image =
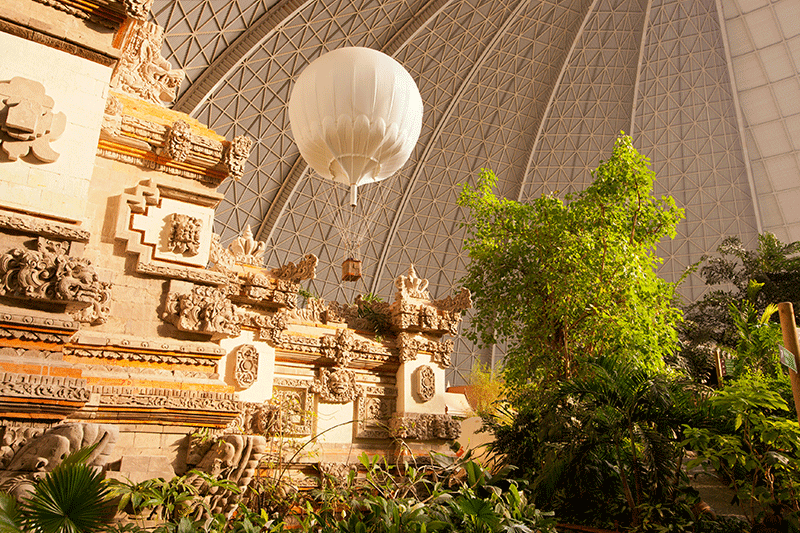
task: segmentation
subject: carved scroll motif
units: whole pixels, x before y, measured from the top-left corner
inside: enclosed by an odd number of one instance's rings
[[[401,363],[412,361],[417,358],[418,351],[422,349],[425,344],[424,340],[412,334],[405,332],[403,332],[397,335],[397,339],[398,355]]]
[[[421,399],[423,403],[430,401],[435,395],[435,374],[433,370],[430,366],[426,365],[416,369],[414,383],[417,395]]]
[[[324,356],[334,361],[339,367],[345,367],[349,365],[354,356],[353,351],[356,344],[355,334],[350,329],[339,329],[336,334],[322,337],[321,342],[321,351]]]
[[[252,386],[256,381],[258,374],[258,362],[259,356],[258,351],[254,345],[242,345],[236,349],[236,355],[235,357],[236,363],[234,376],[237,383],[240,387],[245,388]]]
[[[4,108],[0,106],[0,145],[10,160],[14,161],[32,152],[36,158],[45,163],[55,162],[59,156],[50,146],[50,142],[59,138],[66,128],[66,114],[53,114],[54,100],[46,95],[44,87],[41,83],[20,77],[15,77],[8,82],[0,82],[0,103],[4,104]]]
[[[110,283],[100,281],[90,261],[86,259],[68,256],[69,243],[51,241],[40,237],[37,242],[37,251],[19,248],[11,250],[0,256],[0,295],[29,299],[71,302],[80,302],[88,304],[87,308],[76,312],[73,316],[76,320],[97,324],[104,323],[109,314],[108,301],[110,297]]]
[[[238,336],[241,330],[237,313],[237,308],[229,301],[227,288],[220,289],[215,287],[201,286],[195,286],[190,294],[169,294],[162,318],[176,326],[180,330],[226,336]]]
[[[353,371],[340,368],[332,370],[320,368],[319,378],[311,385],[311,391],[320,394],[320,400],[327,403],[347,403],[355,400],[362,392],[361,386],[356,383],[355,379],[355,375]]]
[[[304,280],[315,278],[315,270],[319,259],[314,254],[308,254],[296,265],[291,262],[279,268],[271,270],[270,274],[278,279],[286,279],[298,283]]]
[[[168,247],[171,252],[178,254],[184,254],[192,256],[199,254],[200,239],[202,228],[202,219],[184,214],[174,213],[171,216],[171,223]]]
[[[235,137],[228,147],[223,157],[223,163],[228,170],[229,176],[238,181],[243,177],[246,160],[248,159],[253,142],[249,137],[243,135]]]
[[[445,440],[452,440],[458,438],[461,432],[461,427],[460,423],[449,415],[445,414],[409,414],[392,418],[390,425],[391,431],[393,436],[403,439],[430,440],[440,439]]]

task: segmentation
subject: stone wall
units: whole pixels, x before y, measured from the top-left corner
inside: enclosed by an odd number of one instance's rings
[[[13,51],[0,66],[1,105],[0,208],[0,460],[5,468],[0,483],[52,469],[68,452],[96,443],[103,452],[92,460],[112,475],[136,480],[182,474],[194,466],[244,486],[277,462],[295,461],[290,477],[298,487],[314,485],[313,471],[354,463],[361,452],[392,455],[402,449],[424,454],[459,435],[459,424],[447,411],[463,404],[463,397],[446,393],[444,375],[462,312],[471,304],[468,292],[435,302],[412,267],[397,279],[393,301],[343,304],[312,299],[300,308],[297,290],[316,274],[317,258],[311,253],[269,267],[263,264],[266,243],[254,241],[249,229],[226,247],[212,231],[219,183],[242,175],[252,142],[246,137],[226,140],[192,118],[163,106],[174,98],[183,75],[160,57],[162,32],[140,12],[148,2],[104,0],[104,19],[98,20],[91,0],[78,4],[53,0],[46,5],[30,0],[32,17],[22,17],[24,0],[16,0],[0,17],[0,47]],[[62,36],[57,29],[68,27],[71,15],[81,31]],[[232,502],[219,496],[213,503],[220,509],[231,509]]]

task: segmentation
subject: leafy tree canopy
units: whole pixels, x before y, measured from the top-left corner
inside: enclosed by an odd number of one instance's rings
[[[505,361],[506,376],[511,384],[539,383],[574,376],[582,361],[610,355],[633,358],[659,366],[665,353],[672,351],[676,342],[675,326],[681,313],[673,304],[674,287],[654,274],[659,262],[654,246],[665,236],[673,237],[683,214],[671,197],[655,198],[652,192],[654,177],[646,157],[636,151],[629,136],[619,137],[610,158],[593,171],[594,183],[587,189],[562,201],[550,193],[527,204],[499,198],[492,193],[497,178],[490,170],[483,170],[475,187],[464,186],[458,203],[471,211],[465,244],[471,260],[463,283],[472,292],[476,310],[468,336],[479,344],[504,343],[508,346]]]

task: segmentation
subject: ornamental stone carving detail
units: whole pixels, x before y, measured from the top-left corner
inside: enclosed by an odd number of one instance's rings
[[[354,357],[353,351],[356,344],[355,334],[350,329],[338,329],[336,334],[322,337],[320,343],[322,355],[334,361],[337,366],[344,367],[348,366]]]
[[[170,233],[168,243],[168,247],[171,252],[178,254],[185,254],[193,257],[199,253],[201,232],[202,230],[202,219],[184,214],[172,213],[171,220]]]
[[[430,401],[435,395],[435,374],[433,370],[430,366],[426,365],[419,368],[415,371],[415,376],[414,385],[418,398],[424,403]]]
[[[89,260],[68,255],[69,243],[52,241],[39,237],[37,243],[37,251],[19,248],[10,250],[0,257],[0,295],[18,298],[78,303],[85,304],[86,310],[77,311],[73,317],[77,320],[97,324],[105,322],[109,313],[110,283],[100,281]]]
[[[223,163],[228,170],[228,176],[238,181],[241,179],[244,173],[245,163],[249,157],[253,142],[249,137],[243,135],[235,137],[228,147],[223,157]]]
[[[459,421],[446,414],[407,414],[392,418],[390,425],[391,432],[394,437],[403,439],[424,440],[453,440],[459,438],[461,431],[461,426]]]
[[[432,361],[437,364],[442,368],[446,369],[450,367],[451,363],[451,357],[454,347],[454,342],[450,340],[439,342],[429,342],[427,349],[432,353]]]
[[[326,403],[347,403],[355,400],[362,392],[360,385],[356,384],[355,373],[351,370],[339,368],[332,370],[322,368],[319,372],[319,378],[311,385],[311,391],[320,394],[320,400]]]
[[[247,388],[254,384],[258,375],[258,362],[259,356],[258,351],[254,345],[242,345],[236,349],[235,358],[235,369],[234,376],[239,387]]]
[[[171,103],[175,100],[178,89],[186,74],[181,70],[174,70],[168,61],[161,56],[163,37],[163,29],[155,23],[131,19],[128,25],[121,57],[111,78],[111,88],[116,89],[135,97],[157,104]]]
[[[274,381],[272,402],[278,409],[278,416],[277,423],[274,429],[275,434],[301,436],[310,435],[312,431],[312,414],[310,410],[308,393],[313,382],[286,378],[279,378]]]
[[[281,267],[271,270],[270,274],[277,279],[283,279],[298,283],[301,281],[315,278],[315,270],[318,263],[318,258],[312,254],[307,254],[296,266],[292,261]]]
[[[400,300],[409,299],[430,300],[430,295],[427,289],[429,283],[427,279],[421,279],[418,275],[412,263],[404,276],[402,274],[395,279],[395,286],[397,289],[395,300]]]
[[[153,0],[124,0],[125,11],[127,16],[138,20],[145,21],[152,7]]]
[[[443,299],[434,301],[433,306],[444,312],[455,313],[460,313],[472,307],[471,293],[467,288],[463,287],[457,296],[449,296]]]
[[[405,332],[401,332],[397,337],[398,356],[401,363],[412,361],[416,359],[418,352],[424,346],[424,341],[415,335]]]
[[[45,163],[55,162],[59,156],[50,146],[50,142],[59,138],[66,128],[66,114],[53,114],[54,100],[45,94],[44,86],[38,82],[19,77],[15,77],[7,82],[0,82],[0,102],[4,103],[4,108],[0,108],[0,145],[10,160],[14,161],[32,152],[36,158]]]
[[[177,120],[169,129],[165,139],[165,147],[164,151],[166,155],[175,161],[180,162],[185,161],[191,152],[192,146],[192,136],[191,129],[188,123],[182,120]]]
[[[396,407],[396,390],[391,391],[391,396],[388,391],[379,391],[380,387],[366,387],[365,393],[358,398],[357,407],[358,418],[356,438],[389,438],[389,424]]]
[[[169,293],[162,318],[180,330],[201,333],[208,333],[214,336],[238,336],[241,331],[237,314],[237,309],[228,298],[230,289],[205,286],[195,286],[190,294],[183,294]]]

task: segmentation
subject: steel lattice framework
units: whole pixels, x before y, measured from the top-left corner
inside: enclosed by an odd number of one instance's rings
[[[584,188],[591,180],[590,171],[610,150],[619,131],[631,132],[636,146],[650,157],[658,178],[658,192],[671,194],[687,214],[675,240],[661,244],[662,276],[673,280],[728,235],[739,235],[752,246],[759,231],[771,231],[784,241],[800,240],[800,2],[793,0],[397,0],[317,1],[283,0],[155,0],[153,18],[166,29],[165,57],[188,74],[175,108],[193,115],[228,137],[247,133],[255,142],[244,179],[222,185],[225,199],[217,212],[216,231],[228,242],[249,224],[270,247],[266,263],[276,265],[310,252],[319,255],[321,268],[309,289],[326,299],[351,300],[364,291],[390,298],[393,278],[413,262],[436,298],[455,292],[468,260],[463,248],[462,212],[455,202],[461,183],[472,181],[481,167],[491,168],[500,176],[500,193],[523,202],[553,190],[563,194]],[[408,69],[418,84],[426,107],[422,133],[411,159],[397,176],[374,187],[370,197],[379,212],[362,248],[366,276],[355,285],[338,281],[343,246],[333,222],[345,202],[346,189],[316,177],[300,157],[288,124],[287,104],[294,80],[307,64],[326,51],[345,46],[367,46],[389,53]],[[459,340],[451,380],[459,383],[475,356],[492,361],[496,355]],[[700,279],[691,277],[680,291],[691,301],[705,291]]]

